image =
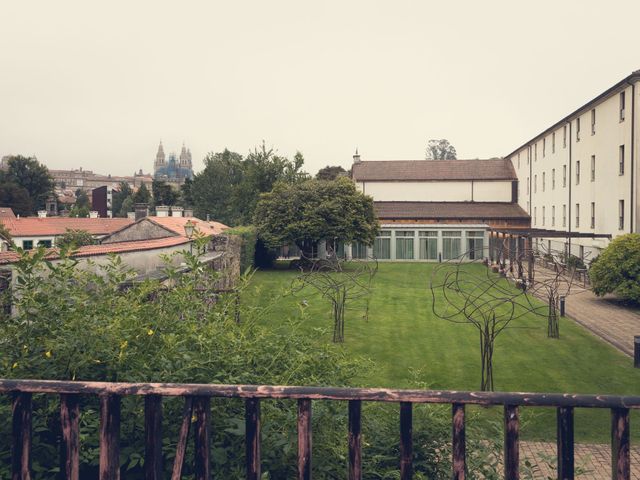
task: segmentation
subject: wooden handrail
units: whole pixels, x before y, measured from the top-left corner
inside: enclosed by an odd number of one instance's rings
[[[385,402],[433,403],[447,404],[510,405],[536,407],[616,408],[640,409],[640,396],[631,396],[555,393],[458,391],[362,388],[246,385],[203,384],[143,383],[121,383],[43,380],[16,380],[0,379],[0,393],[24,392],[31,393],[98,395],[107,394],[124,396],[129,395],[192,396],[217,397],[292,399],[333,400],[345,401],[354,400]]]
[[[212,474],[211,455],[211,397],[245,398],[246,479],[257,480],[261,477],[260,452],[260,399],[297,399],[298,459],[298,480],[312,479],[312,402],[317,400],[332,401],[348,401],[349,419],[345,440],[349,460],[347,470],[349,480],[362,479],[361,401],[394,402],[400,406],[399,449],[400,479],[409,480],[413,475],[412,407],[414,403],[452,404],[452,479],[464,480],[467,473],[465,446],[465,404],[500,405],[504,408],[504,479],[519,480],[519,428],[520,407],[557,407],[558,479],[572,480],[574,476],[574,408],[605,408],[611,410],[612,480],[630,480],[629,421],[630,408],[640,408],[640,396],[448,391],[248,385],[78,382],[39,380],[0,380],[0,394],[11,394],[13,399],[12,458],[12,480],[31,480],[31,464],[32,394],[60,394],[61,448],[61,473],[64,478],[75,480],[79,479],[79,395],[92,395],[100,397],[100,480],[120,479],[119,450],[121,398],[126,395],[145,396],[145,478],[151,480],[163,479],[162,448],[162,396],[184,396],[184,406],[172,471],[172,480],[181,479],[190,427],[193,422],[194,456],[194,472],[196,480],[210,480]]]

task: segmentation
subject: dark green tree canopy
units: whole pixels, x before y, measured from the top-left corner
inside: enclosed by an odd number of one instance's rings
[[[589,274],[593,291],[597,296],[602,296],[608,293],[613,293],[624,300],[640,303],[640,234],[632,233],[630,234],[622,235],[614,239],[591,264]]]
[[[32,201],[27,190],[11,182],[0,182],[0,206],[10,207],[16,215],[25,216],[32,214],[34,210]]]
[[[14,156],[9,158],[8,163],[8,168],[5,172],[0,172],[0,190],[12,189],[13,193],[11,198],[16,195],[16,190],[10,186],[11,184],[23,189],[26,191],[30,200],[30,211],[27,213],[34,213],[38,210],[44,208],[47,197],[52,194],[54,186],[53,180],[49,173],[48,169],[37,161],[37,159],[20,156]],[[22,198],[16,206],[16,210],[22,210],[25,216],[24,209],[26,206]],[[15,207],[11,203],[4,206]],[[23,197],[19,193],[18,198]]]
[[[361,193],[348,178],[339,178],[333,181],[308,180],[297,184],[278,183],[271,192],[262,194],[256,209],[254,220],[259,235],[270,247],[276,247],[293,242],[305,251],[309,244],[325,239],[338,239],[346,242],[361,241],[367,244],[372,244],[379,228],[379,224],[374,211],[372,198]]]
[[[121,217],[123,203],[127,198],[132,197],[133,193],[131,188],[127,182],[121,182],[119,186],[118,190],[113,192],[112,209],[113,215]],[[125,211],[124,217],[126,217],[126,213]]]
[[[457,159],[456,149],[450,144],[448,140],[444,139],[430,139],[428,143],[426,150],[425,157],[428,160],[453,160]]]
[[[260,194],[270,191],[277,182],[296,183],[309,177],[302,169],[304,161],[302,153],[296,152],[293,161],[279,155],[273,148],[268,149],[264,142],[249,153],[246,158],[239,154],[226,149],[222,152],[208,154],[205,160],[205,169],[195,176],[190,191],[196,216],[204,219],[208,213],[212,218],[228,225],[234,226],[251,223]]]
[[[178,191],[174,190],[172,186],[163,181],[153,180],[152,185],[153,198],[153,202],[155,206],[161,205],[172,206],[176,204],[179,197]]]
[[[149,204],[151,200],[151,194],[145,184],[143,183],[136,192],[133,196],[133,203],[142,203]]]
[[[64,234],[56,238],[55,246],[61,248],[71,247],[75,247],[75,248],[87,245],[93,245],[98,243],[91,234],[86,231],[82,230],[67,229]]]
[[[348,173],[343,167],[339,166],[326,166],[318,171],[315,178],[319,180],[334,180],[340,176],[344,176]]]
[[[78,209],[82,208],[86,208],[89,209],[91,205],[88,195],[85,191],[81,189],[77,189],[75,193],[76,197],[76,201],[75,205]]]

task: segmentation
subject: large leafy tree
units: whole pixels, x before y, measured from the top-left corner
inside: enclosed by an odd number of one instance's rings
[[[340,176],[345,176],[348,172],[341,166],[326,166],[318,171],[315,178],[319,180],[334,180]]]
[[[28,191],[12,182],[4,182],[0,181],[0,206],[4,206],[12,208],[12,209],[16,215],[27,216],[33,212],[33,204]]]
[[[193,183],[190,188],[196,215],[203,218],[208,214],[213,218],[224,223],[235,226],[251,222],[261,193],[269,192],[277,182],[296,183],[309,177],[302,169],[305,157],[298,151],[292,160],[277,154],[276,150],[267,148],[264,142],[255,148],[244,158],[239,154],[226,149],[222,152],[208,154],[205,160],[205,169],[194,177]]]
[[[133,196],[133,203],[140,203],[149,204],[151,200],[151,194],[145,184],[143,183],[136,192]]]
[[[132,197],[133,193],[132,189],[127,182],[121,182],[118,189],[113,192],[112,207],[112,211],[114,216],[123,216],[121,214],[123,203],[127,198]],[[126,217],[126,211],[124,216]]]
[[[426,150],[425,157],[428,160],[453,160],[457,159],[456,149],[450,144],[448,140],[444,139],[430,139],[428,143]]]
[[[154,204],[155,206],[162,205],[170,206],[175,205],[179,197],[178,191],[174,190],[172,186],[163,181],[153,180],[152,184],[152,188]]]
[[[256,209],[254,220],[259,235],[268,246],[275,247],[294,242],[305,254],[309,253],[313,245],[323,239],[337,239],[347,242],[360,241],[371,245],[380,226],[374,211],[372,198],[358,191],[353,183],[348,178],[339,178],[333,181],[309,180],[294,184],[278,183],[270,193],[262,194]]]
[[[54,186],[53,180],[49,173],[48,169],[37,161],[37,159],[20,156],[14,156],[9,158],[8,163],[8,169],[4,172],[0,172],[0,190],[12,189],[11,184],[12,184],[25,190],[30,198],[30,209],[28,213],[33,213],[38,210],[44,208],[47,197],[52,194]],[[17,209],[24,209],[25,205],[22,201]],[[13,208],[12,203],[5,205]]]
[[[615,238],[591,264],[589,274],[593,291],[597,296],[602,296],[608,293],[613,293],[624,300],[640,303],[640,234],[631,233]]]

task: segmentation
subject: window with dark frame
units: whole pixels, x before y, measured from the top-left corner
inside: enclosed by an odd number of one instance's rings
[[[595,228],[595,202],[591,202],[591,217],[590,228],[593,229]]]
[[[619,230],[624,230],[624,200],[619,200]]]
[[[576,185],[579,185],[580,183],[580,162],[578,159],[576,162],[575,170],[576,169],[575,173]]]
[[[619,119],[621,122],[625,120],[625,105],[626,101],[625,96],[625,91],[622,91],[619,96],[620,100],[619,115]]]
[[[596,111],[597,110],[593,109],[591,111],[591,134],[594,135],[595,135],[596,129]]]
[[[576,142],[579,142],[580,140],[580,117],[576,118]]]
[[[624,175],[625,171],[625,145],[620,145],[619,148],[619,175]]]
[[[575,227],[578,228],[579,228],[580,224],[580,204],[578,203],[576,203],[575,208]]]
[[[594,182],[595,180],[596,159],[595,155],[592,155],[591,158],[591,173],[590,178],[591,182]]]

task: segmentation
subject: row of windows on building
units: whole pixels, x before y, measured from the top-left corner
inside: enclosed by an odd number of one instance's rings
[[[429,260],[433,261],[458,259],[463,256],[470,260],[477,260],[483,258],[484,241],[485,231],[441,230],[382,230],[376,238],[372,247],[356,241],[351,247],[351,256],[355,259],[365,259],[372,256],[380,260]]]
[[[34,248],[34,241],[32,240],[23,240],[22,243],[22,248],[25,250],[30,250]],[[50,240],[40,240],[36,242],[38,247],[42,246],[46,248],[51,248],[52,246],[52,241]]]
[[[623,122],[625,119],[626,96],[624,91],[619,94],[619,122]],[[592,108],[590,113],[591,125],[591,135],[596,135],[596,108]],[[581,117],[577,117],[575,120],[575,128],[576,142],[579,142],[581,138]],[[563,139],[562,144],[562,148],[566,148],[567,144],[567,125],[563,125],[562,133]],[[556,150],[556,132],[554,131],[551,135],[551,148],[553,154]],[[542,138],[542,157],[545,158],[547,151],[547,137]],[[533,146],[533,150],[534,162],[537,161],[538,155],[538,141]],[[527,166],[530,162],[531,150],[527,150]],[[518,168],[520,168],[521,162],[520,152],[518,154],[517,158]]]
[[[620,176],[625,174],[625,145],[620,145],[619,150],[618,172]],[[596,156],[592,154],[590,162],[590,181],[594,182],[596,178]],[[575,184],[579,186],[581,179],[581,161],[577,160],[575,163]],[[555,168],[551,170],[551,187],[553,191],[556,187],[556,170]],[[567,184],[567,166],[563,164],[562,185],[563,189]],[[541,180],[542,182],[541,187],[543,192],[546,191],[546,172],[542,172]],[[534,193],[537,193],[538,175],[534,175],[533,188]],[[527,194],[529,194],[529,177],[527,177]]]
[[[624,200],[619,200],[618,205],[618,226],[619,230],[624,230],[625,205]],[[595,202],[590,202],[590,228],[595,230],[596,220],[596,206]],[[580,228],[580,203],[575,203],[575,222],[573,226],[576,228]],[[551,206],[550,226],[555,228],[556,224],[556,205]],[[562,204],[562,227],[567,227],[567,204]],[[546,206],[542,206],[541,209],[542,217],[540,226],[546,226],[547,212]],[[533,217],[533,225],[538,227],[538,208],[534,206]]]

